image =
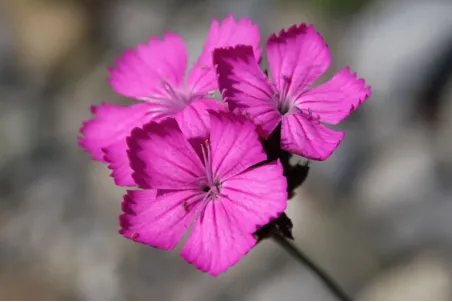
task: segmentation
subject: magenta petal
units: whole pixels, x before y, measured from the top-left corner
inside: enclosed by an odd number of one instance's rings
[[[137,104],[125,107],[112,104],[100,104],[102,105],[92,107],[91,110],[95,117],[84,123],[80,131],[84,136],[79,138],[79,143],[85,150],[93,155],[92,159],[103,162],[105,162],[103,149],[117,143],[123,143],[125,151],[126,147],[125,140],[133,128],[143,125],[150,120],[148,112],[152,107],[147,104]]]
[[[220,201],[224,206],[227,212],[234,217],[238,224],[240,229],[249,233],[253,233],[261,227],[280,215],[287,208],[287,181],[283,174],[283,167],[279,161],[275,161],[270,163],[253,168],[229,179],[222,184]]]
[[[175,117],[185,137],[190,140],[196,140],[201,142],[205,141],[208,137],[210,133],[210,118],[208,110],[219,111],[225,111],[225,104],[215,100],[209,99],[202,99],[202,100],[192,103],[186,107],[183,111],[177,113]]]
[[[121,186],[137,186],[132,176],[133,172],[129,160],[127,150],[127,143],[125,138],[123,141],[117,143],[103,149],[104,155],[105,153],[104,159],[108,164],[108,168],[112,171],[111,176],[114,180],[116,185]]]
[[[326,160],[338,146],[342,140],[345,132],[338,132],[330,129],[314,120],[310,120],[302,114],[292,114],[283,117],[281,131],[281,148],[289,152],[314,160]]]
[[[252,119],[254,123],[258,126],[265,137],[269,136],[276,127],[280,121],[281,117],[278,111],[278,104],[275,98],[275,94],[266,77],[255,60],[251,46],[240,45],[232,48],[215,49],[213,59],[217,68],[218,82],[219,88],[224,100],[227,102],[231,110],[238,110],[244,113]]]
[[[220,24],[217,20],[213,20],[205,43],[201,54],[197,61],[191,70],[188,77],[187,83],[197,93],[205,94],[217,88],[217,84],[214,70],[212,66],[212,53],[215,48],[233,46],[241,44],[250,45],[254,51],[255,57],[258,62],[262,51],[259,47],[260,39],[260,35],[258,25],[254,24],[249,19],[243,18],[236,22],[232,15],[224,19]]]
[[[154,122],[149,123],[141,129],[135,129],[127,140],[129,148],[129,157],[131,166],[134,171],[133,176],[136,183],[142,188],[165,189],[199,189],[199,178],[205,175],[205,170],[198,155],[196,153],[181,131],[175,119],[169,118],[159,124]]]
[[[188,212],[186,207],[184,207],[183,201],[198,204],[202,196],[198,192],[188,191],[176,191],[157,194],[157,190],[142,190],[128,191],[124,198],[122,206],[124,213],[120,217],[120,223],[121,227],[120,232],[125,237],[141,243],[153,246],[161,249],[170,250],[176,247],[191,223],[198,207],[192,207]]]
[[[339,72],[331,79],[327,82],[301,95],[297,101],[297,107],[302,110],[311,110],[312,114],[319,117],[321,121],[331,124],[337,124],[358,108],[359,105],[370,96],[371,90],[369,86],[366,87],[364,79],[357,79],[357,73],[351,74],[348,67]]]
[[[139,99],[145,97],[166,97],[168,93],[163,83],[173,86],[178,86],[182,84],[186,70],[187,60],[187,52],[182,38],[176,34],[167,33],[162,40],[153,37],[147,44],[140,44],[134,49],[126,51],[116,62],[117,67],[110,68],[110,77],[109,81],[114,90],[118,93],[128,97]]]
[[[313,25],[299,24],[301,25],[294,25],[286,31],[282,30],[278,35],[273,34],[267,41],[267,50],[270,72],[274,83],[282,99],[288,98],[296,98],[311,85],[329,68],[331,60],[329,49],[320,34],[315,31]]]
[[[194,222],[191,232],[181,252],[181,256],[188,262],[194,264],[197,268],[214,276],[216,276],[225,271],[230,267],[238,262],[244,255],[248,253],[255,244],[256,240],[252,234],[243,231],[239,228],[238,223],[227,211],[221,202],[209,202],[199,216]]]
[[[211,130],[210,140],[212,156],[212,169],[215,178],[224,181],[242,172],[248,168],[256,164],[266,160],[267,157],[257,134],[255,125],[244,117],[235,115],[232,113],[223,113],[211,112],[210,116]]]

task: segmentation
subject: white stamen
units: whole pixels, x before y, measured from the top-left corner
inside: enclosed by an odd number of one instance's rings
[[[206,171],[207,185],[208,185],[210,189],[214,184],[213,174],[212,171],[211,152],[210,146],[208,140],[206,140],[202,146],[201,144],[201,148],[203,157],[204,164]]]
[[[162,85],[164,89],[169,95],[173,97],[177,97],[177,95],[175,91],[172,86],[172,85],[169,84],[166,80],[162,79],[161,78]]]

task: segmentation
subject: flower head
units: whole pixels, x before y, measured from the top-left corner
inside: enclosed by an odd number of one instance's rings
[[[370,94],[370,87],[366,87],[363,79],[357,79],[356,74],[351,74],[348,67],[338,72],[329,81],[314,88],[309,88],[328,69],[331,60],[329,50],[322,37],[314,29],[312,25],[293,25],[286,31],[282,30],[278,35],[273,34],[268,39],[266,45],[271,81],[267,77],[256,62],[252,47],[243,45],[214,50],[213,59],[217,69],[219,88],[230,109],[244,111],[259,127],[263,136],[267,138],[281,122],[281,149],[315,160],[324,160],[329,157],[343,139],[344,133],[329,129],[321,123],[337,124],[357,108]]]
[[[185,79],[187,64],[187,52],[182,38],[176,34],[168,33],[164,35],[163,39],[153,38],[146,44],[139,45],[134,49],[126,51],[116,62],[116,67],[109,68],[110,76],[109,81],[113,89],[121,95],[135,99],[139,103],[124,107],[111,104],[103,104],[92,109],[95,118],[84,123],[81,132],[84,136],[79,139],[80,145],[87,151],[93,155],[94,160],[107,162],[117,185],[135,186],[131,173],[126,152],[126,138],[135,127],[139,127],[152,120],[158,120],[171,116],[178,120],[186,118],[191,114],[198,114],[200,109],[218,109],[219,105],[217,101],[210,100],[212,92],[217,88],[216,76],[212,66],[212,52],[215,48],[243,44],[251,45],[258,61],[262,52],[258,47],[260,36],[258,27],[249,20],[244,18],[236,22],[232,15],[220,22],[214,20],[211,26],[201,54]],[[197,108],[186,109],[192,106],[197,106]]]
[[[283,175],[283,169],[279,161],[258,165],[267,159],[253,123],[244,118],[230,113],[209,111],[208,132],[204,138],[198,131],[202,126],[188,132],[182,129],[193,125],[178,124],[175,119],[169,118],[159,123],[151,122],[141,129],[137,128],[128,139],[130,161],[135,181],[142,190],[128,191],[124,199],[123,207],[124,213],[121,217],[121,233],[126,237],[141,243],[168,250],[175,248],[187,230],[191,227],[190,233],[180,255],[201,270],[217,276],[240,260],[256,243],[253,233],[285,210],[287,205],[287,182]],[[185,134],[191,132],[192,136]]]

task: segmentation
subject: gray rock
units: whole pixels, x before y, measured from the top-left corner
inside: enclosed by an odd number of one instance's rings
[[[369,284],[362,290],[358,299],[375,301],[378,300],[396,300],[400,301],[409,300],[421,301],[432,300],[446,300],[450,299],[450,292],[449,285],[451,281],[451,276],[445,265],[445,261],[440,254],[432,252],[422,252],[412,257],[406,259],[401,263],[383,271]]]

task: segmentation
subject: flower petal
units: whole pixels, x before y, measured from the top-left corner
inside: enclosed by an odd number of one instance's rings
[[[234,47],[214,50],[213,60],[217,70],[219,88],[224,100],[228,103],[230,109],[235,110],[237,109],[249,116],[260,129],[264,137],[269,136],[276,127],[280,121],[281,117],[278,111],[278,105],[274,97],[275,92],[268,82],[267,78],[260,68],[255,59],[253,54],[253,50],[250,46],[241,45]]]
[[[102,149],[122,141],[125,149],[125,140],[133,128],[140,126],[150,121],[150,117],[147,112],[153,107],[151,105],[141,103],[125,107],[112,104],[102,104],[98,106],[93,106],[91,110],[95,117],[84,123],[80,131],[83,136],[78,138],[80,146],[93,155],[92,159],[106,163]]]
[[[287,97],[295,99],[326,71],[330,65],[331,60],[329,50],[322,37],[317,33],[312,25],[299,24],[301,25],[294,25],[286,31],[282,30],[278,36],[274,34],[269,37],[266,44],[270,71],[273,81],[283,100]]]
[[[216,179],[223,181],[240,173],[252,166],[266,160],[267,157],[264,151],[256,131],[256,127],[248,120],[242,116],[238,116],[231,113],[220,113],[211,111],[210,116],[211,130],[210,141],[212,156],[212,170]]]
[[[357,79],[357,73],[351,74],[348,67],[339,72],[331,79],[327,82],[302,94],[297,101],[297,107],[302,110],[311,110],[314,115],[318,115],[321,121],[331,124],[337,124],[358,108],[359,105],[370,96],[371,90],[369,86],[366,87],[364,79]]]
[[[205,94],[217,88],[217,83],[214,70],[212,64],[212,53],[216,48],[232,46],[242,44],[251,45],[255,55],[256,60],[259,61],[262,51],[259,47],[260,39],[260,35],[258,25],[254,24],[249,19],[243,18],[236,22],[233,16],[231,15],[220,22],[213,20],[205,43],[203,48],[202,53],[191,70],[188,77],[187,83],[197,93]]]
[[[205,141],[208,137],[210,133],[210,118],[208,110],[219,111],[225,111],[225,104],[221,102],[211,99],[202,99],[202,100],[192,103],[186,107],[183,111],[177,113],[175,117],[185,137],[190,141],[195,140],[201,142]]]
[[[110,175],[114,180],[115,184],[119,186],[137,186],[132,176],[133,173],[128,156],[127,149],[128,149],[125,137],[123,140],[117,143],[103,149],[105,161],[108,163],[108,168],[112,171]]]
[[[140,44],[135,49],[131,49],[125,52],[116,62],[117,68],[113,67],[109,69],[110,75],[109,81],[112,87],[116,92],[125,96],[138,99],[155,97],[160,98],[168,97],[168,92],[165,86],[168,85],[175,87],[179,86],[183,81],[186,69],[187,61],[187,52],[182,38],[176,34],[166,33],[163,39],[153,38],[146,44]]]
[[[221,185],[221,194],[218,202],[222,202],[226,210],[237,222],[240,229],[249,233],[254,233],[261,227],[279,216],[287,207],[287,201],[288,197],[287,188],[287,181],[283,174],[283,168],[281,164],[278,160],[251,169],[229,179]]]
[[[283,117],[281,132],[281,148],[289,152],[300,155],[309,159],[316,160],[326,160],[338,146],[342,140],[345,132],[338,132],[330,129],[316,121],[310,120],[302,114],[292,114]]]
[[[190,189],[199,188],[198,179],[206,173],[199,157],[193,149],[181,131],[174,118],[167,118],[159,124],[152,122],[147,124],[141,129],[135,129],[127,140],[129,148],[129,157],[131,166],[134,171],[133,177],[138,186],[143,188],[164,189]]]
[[[120,217],[120,232],[125,237],[144,244],[166,250],[170,250],[176,247],[191,223],[198,207],[192,207],[189,211],[182,203],[189,202],[199,205],[199,202],[202,197],[198,192],[188,191],[176,191],[161,193],[156,190],[148,189],[146,190],[134,190],[128,191],[122,204],[123,213]]]
[[[244,232],[239,228],[238,223],[227,211],[221,202],[209,202],[194,222],[191,232],[181,252],[181,256],[188,262],[193,264],[200,270],[216,276],[225,271],[230,267],[238,262],[244,255],[248,253],[255,244],[256,240],[252,234]]]

